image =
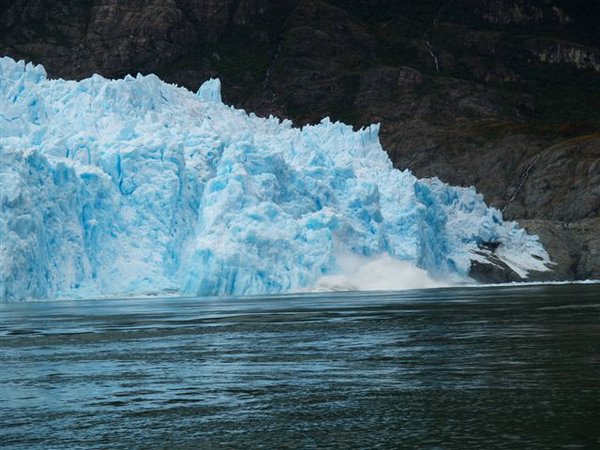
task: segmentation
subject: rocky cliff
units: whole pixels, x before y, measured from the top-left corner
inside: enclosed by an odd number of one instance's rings
[[[409,168],[418,176],[437,176],[445,182],[476,186],[490,203],[540,236],[556,264],[552,279],[600,278],[600,37],[597,26],[600,15],[600,4],[592,0],[327,0],[0,0],[0,53],[44,64],[52,77],[83,78],[95,73],[118,78],[128,73],[155,73],[164,79],[195,90],[209,76],[221,77],[225,101],[265,115],[272,114],[291,118],[298,124],[314,122],[326,115],[359,126],[381,121],[383,144],[397,168]]]

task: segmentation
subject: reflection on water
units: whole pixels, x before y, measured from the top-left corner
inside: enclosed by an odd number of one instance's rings
[[[570,285],[440,289],[394,293],[346,293],[224,299],[157,299],[8,304],[0,305],[1,401],[1,434],[3,448],[325,448],[594,448],[599,446],[600,376],[600,285]]]

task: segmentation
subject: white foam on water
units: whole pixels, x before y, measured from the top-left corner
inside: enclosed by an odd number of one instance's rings
[[[344,253],[337,256],[338,271],[320,278],[316,286],[310,290],[319,292],[330,291],[390,291],[447,287],[452,285],[447,282],[437,281],[430,277],[426,271],[406,262],[397,260],[386,254],[379,255],[374,257],[366,257],[348,253]]]

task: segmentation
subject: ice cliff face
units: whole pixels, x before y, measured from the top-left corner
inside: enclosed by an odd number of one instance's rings
[[[275,293],[309,288],[341,268],[337,255],[384,256],[420,267],[435,279],[467,277],[473,252],[483,242],[501,243],[502,252],[524,269],[543,269],[548,256],[535,237],[529,236],[514,223],[504,223],[498,210],[488,208],[474,189],[449,187],[438,180],[417,180],[409,171],[395,171],[379,143],[377,125],[355,132],[348,126],[325,119],[318,125],[298,129],[275,118],[263,119],[222,104],[219,80],[206,81],[197,94],[162,82],[154,75],[110,81],[97,75],[80,82],[47,79],[44,68],[0,58],[0,203],[0,299],[13,299],[136,295],[166,292],[195,295]]]

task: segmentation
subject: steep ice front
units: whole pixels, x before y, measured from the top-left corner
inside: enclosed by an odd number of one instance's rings
[[[418,180],[408,171],[395,170],[379,144],[377,124],[354,133],[351,127],[324,119],[320,124],[298,128],[274,118],[263,119],[221,103],[219,80],[208,80],[196,94],[161,81],[154,75],[108,80],[96,75],[79,82],[47,79],[44,68],[5,58],[0,59],[0,196],[2,207],[0,223],[0,297],[5,300],[159,294],[169,292],[185,295],[255,294],[304,290],[341,275],[349,254],[364,261],[383,260],[414,268],[421,276],[438,281],[468,277],[473,251],[484,242],[500,243],[504,253],[519,262],[522,271],[544,269],[549,257],[537,240],[512,223],[503,222],[499,211],[487,207],[473,188],[453,188],[436,179]]]

